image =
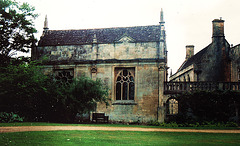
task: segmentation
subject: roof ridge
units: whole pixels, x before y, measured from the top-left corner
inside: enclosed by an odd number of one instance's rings
[[[190,58],[189,59],[184,61],[177,71],[176,73],[186,68],[192,64],[193,62],[194,64],[196,60],[194,60],[198,57],[202,57],[207,49],[207,47],[208,49],[211,44],[212,46],[212,43],[210,43],[210,44],[198,52]]]
[[[107,29],[111,29],[126,28],[132,28],[136,27],[134,28],[141,27],[147,27],[160,26],[158,25],[148,25],[144,26],[134,26],[120,27],[115,27],[101,28],[92,28],[78,29],[67,29],[53,30],[47,30],[50,31],[70,31],[85,30],[96,30]]]
[[[125,33],[135,41],[132,42],[156,42],[160,40],[160,29],[159,25],[147,25],[149,26],[145,26],[123,27],[102,28],[92,29],[80,29],[58,30],[47,30],[41,38],[38,44],[39,46],[58,45],[64,45],[91,44],[93,41],[94,34],[96,34],[98,44],[111,43],[118,41],[121,36]]]

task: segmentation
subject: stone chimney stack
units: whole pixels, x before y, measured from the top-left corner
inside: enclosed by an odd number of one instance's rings
[[[213,31],[212,35],[213,41],[214,39],[215,38],[224,37],[224,19],[223,21],[221,17],[220,19],[214,19],[212,22]]]
[[[193,56],[194,54],[194,45],[187,45],[186,48],[186,58],[185,59],[187,60]]]

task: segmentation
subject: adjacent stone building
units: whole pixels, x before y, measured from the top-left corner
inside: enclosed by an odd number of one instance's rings
[[[44,30],[38,44],[37,48],[32,51],[32,55],[33,59],[38,59],[44,56],[48,56],[48,61],[44,69],[45,73],[53,73],[57,79],[63,79],[67,82],[74,78],[85,75],[93,79],[99,78],[110,88],[110,106],[107,107],[103,104],[99,103],[94,112],[105,113],[111,121],[116,121],[135,122],[139,120],[142,122],[146,122],[152,120],[157,120],[161,122],[164,120],[163,93],[163,89],[164,83],[167,79],[167,58],[166,39],[163,16],[163,12],[161,10],[160,25],[110,28],[94,29],[66,30],[49,30],[48,28],[47,19],[45,19]]]
[[[212,43],[194,55],[194,46],[190,45],[186,46],[186,59],[175,74],[170,75],[170,81],[180,82],[197,81],[201,81],[224,82],[235,82],[239,81],[240,62],[239,58],[240,50],[239,45],[232,48],[225,38],[224,31],[224,20],[220,19],[216,19],[212,21],[213,34],[212,32]]]

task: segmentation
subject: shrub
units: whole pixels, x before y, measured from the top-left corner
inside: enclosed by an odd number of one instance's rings
[[[13,112],[9,113],[5,112],[1,112],[0,115],[0,122],[2,123],[6,123],[19,122],[23,122],[24,118],[19,116],[18,114],[14,114]]]
[[[156,121],[151,121],[147,123],[149,124],[148,125],[154,126],[167,127],[238,127],[238,124],[234,122],[225,122],[227,123],[222,122],[206,121],[200,122],[202,123],[196,122],[190,123],[184,122],[186,123],[178,123],[174,122],[164,123],[160,123]]]
[[[193,123],[206,121],[223,122],[225,123],[233,119],[234,123],[239,121],[235,120],[235,122],[233,117],[237,117],[234,119],[239,119],[238,118],[239,115],[237,115],[240,104],[239,105],[240,101],[239,95],[240,97],[240,92],[236,91],[221,91],[219,90],[215,91],[197,91],[189,93],[185,93],[176,97],[178,100],[179,106],[178,108],[179,112],[178,116],[174,117],[176,118],[171,120],[176,121],[178,122],[176,123],[181,123],[188,122]]]

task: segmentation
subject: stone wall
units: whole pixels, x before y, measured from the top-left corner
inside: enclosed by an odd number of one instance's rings
[[[75,61],[94,60],[99,59],[103,60],[112,59],[124,60],[129,59],[140,59],[138,58],[145,59],[154,58],[154,59],[158,58],[159,55],[162,60],[164,58],[164,54],[160,51],[158,51],[159,47],[157,42],[146,42],[138,43],[122,42],[124,43],[102,44],[97,44],[81,45],[59,46],[52,46],[38,47],[38,56],[41,56],[45,55],[49,56],[50,60],[53,61]],[[162,53],[158,55],[158,52]]]
[[[235,45],[237,46],[232,47],[230,51],[230,57],[232,62],[231,63],[231,80],[232,82],[236,82],[240,81],[240,60],[239,56],[240,52],[240,45]]]
[[[189,66],[188,67],[178,72],[171,76],[170,76],[169,80],[175,82],[191,81],[197,81],[197,79],[196,75],[194,71],[194,66],[193,64]]]
[[[71,69],[74,70],[74,77],[78,77],[82,75],[86,75],[94,80],[98,78],[102,80],[104,84],[108,86],[109,90],[110,105],[107,107],[102,103],[99,102],[95,112],[103,112],[108,116],[110,121],[138,122],[136,121],[145,122],[159,119],[158,113],[159,99],[159,72],[158,70],[160,61],[165,64],[163,51],[160,51],[158,42],[144,42],[140,43],[122,42],[123,43],[101,44],[78,45],[62,46],[52,46],[38,47],[38,56],[48,55],[50,61],[45,67],[43,71],[47,74],[54,72],[56,70],[67,70]],[[116,75],[120,69],[131,69],[134,75],[134,100],[116,100]],[[159,118],[164,119],[164,114]],[[162,86],[165,79],[162,79]]]
[[[230,73],[230,69],[228,69],[229,64],[228,60],[228,51],[230,47],[228,43],[226,41],[224,37],[220,38],[215,38],[211,45],[208,47],[206,52],[201,59],[201,64],[198,65],[198,68],[201,69],[201,74],[200,72],[199,77],[200,81],[229,81]]]
[[[152,120],[157,120],[158,98],[158,62],[146,63],[142,63],[136,62],[134,63],[110,63],[98,64],[94,65],[97,70],[96,74],[96,78],[100,78],[103,82],[103,83],[109,87],[109,91],[110,105],[106,108],[105,104],[99,103],[97,107],[96,112],[103,112],[109,116],[109,120],[115,121],[136,122],[139,120],[141,122],[146,122]],[[116,82],[115,84],[116,75],[115,70],[118,68],[130,68],[135,70],[135,95],[134,100],[116,100],[116,95],[115,90]],[[93,64],[80,64],[76,65],[53,65],[55,66],[49,65],[44,68],[46,73],[50,73],[57,69],[74,69],[74,77],[79,77],[77,76],[85,75],[91,78],[94,74],[92,71]]]

